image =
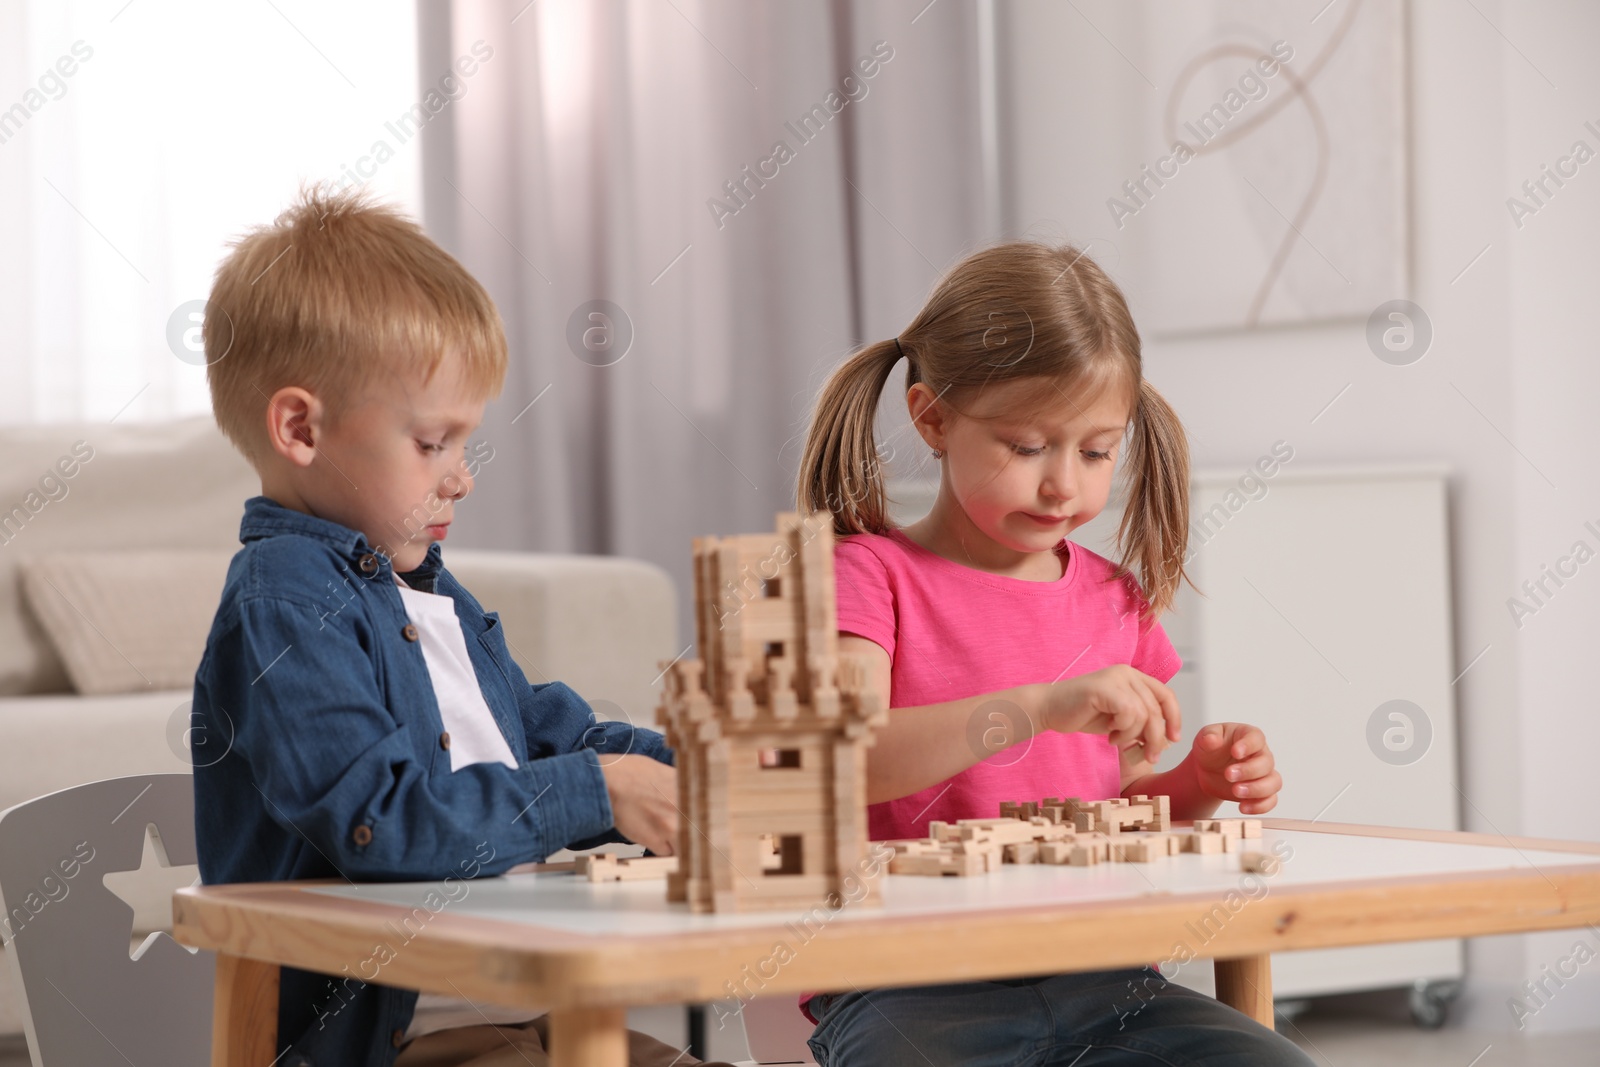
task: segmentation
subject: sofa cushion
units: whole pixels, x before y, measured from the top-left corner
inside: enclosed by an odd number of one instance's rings
[[[65,671],[48,638],[23,602],[17,564],[28,557],[75,549],[202,548],[236,550],[244,500],[259,493],[259,479],[216,428],[209,415],[157,424],[67,424],[0,428],[0,616],[0,695],[63,691],[69,686]]]
[[[98,695],[181,688],[192,684],[221,594],[231,554],[228,550],[118,550],[53,553],[25,561],[21,567],[25,600],[61,658],[76,693]]]
[[[443,563],[485,609],[499,613],[509,649],[530,682],[563,681],[589,702],[600,718],[628,721],[637,726],[654,728],[664,661],[685,652],[676,640],[676,593],[670,577],[662,568],[645,561],[626,558],[446,548]]]
[[[70,786],[128,775],[185,772],[193,769],[188,736],[192,690],[188,688],[126,695],[86,697],[67,694],[51,694],[0,699],[0,810]]]

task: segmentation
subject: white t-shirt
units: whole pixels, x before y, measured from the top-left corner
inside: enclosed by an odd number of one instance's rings
[[[467,652],[464,634],[450,597],[414,590],[396,575],[395,579],[409,620],[417,628],[420,646],[446,731],[450,734],[451,772],[477,762],[498,762],[514,769],[519,765],[485,701]],[[474,1025],[522,1023],[540,1015],[543,1011],[474,1002],[448,995],[421,993],[405,1036],[406,1041],[434,1031]]]
[[[419,632],[419,642],[446,731],[450,738],[451,771],[479,762],[499,762],[515,770],[519,764],[486,704],[467,651],[464,634],[451,597],[417,591],[395,577],[408,618]]]

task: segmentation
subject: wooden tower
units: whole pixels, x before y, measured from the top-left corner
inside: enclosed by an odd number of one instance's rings
[[[658,718],[676,754],[681,820],[677,845],[678,871],[668,878],[668,900],[688,902],[692,910],[719,912],[813,906],[836,894],[854,903],[877,902],[876,868],[868,871],[865,761],[873,730],[887,720],[883,696],[868,689],[864,665],[838,656],[831,514],[804,516],[780,513],[775,534],[696,538],[693,543],[698,658],[665,666],[666,683]]]

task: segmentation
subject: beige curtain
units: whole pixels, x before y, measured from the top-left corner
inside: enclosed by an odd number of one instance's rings
[[[890,336],[910,319],[940,270],[985,239],[994,190],[985,177],[984,95],[980,82],[983,7],[969,1],[752,3],[736,0],[512,0],[507,4],[459,1],[420,12],[423,82],[482,41],[494,54],[480,63],[466,92],[423,129],[427,226],[489,287],[506,321],[514,360],[504,396],[490,410],[481,434],[495,450],[459,523],[463,542],[488,547],[623,554],[659,562],[686,588],[691,537],[771,529],[775,512],[794,507],[794,480],[807,413],[826,372],[863,338]],[[683,603],[684,642],[693,637]]]

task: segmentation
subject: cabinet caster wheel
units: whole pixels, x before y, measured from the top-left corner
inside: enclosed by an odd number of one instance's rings
[[[1409,1005],[1411,1017],[1415,1025],[1425,1030],[1437,1030],[1443,1026],[1447,1018],[1449,1005],[1460,993],[1460,983],[1454,980],[1438,981],[1418,980],[1409,990]]]

